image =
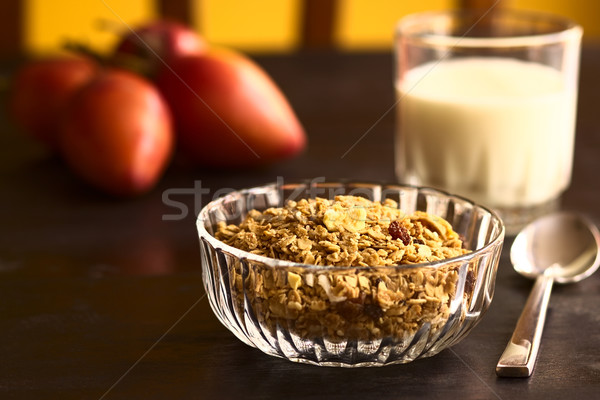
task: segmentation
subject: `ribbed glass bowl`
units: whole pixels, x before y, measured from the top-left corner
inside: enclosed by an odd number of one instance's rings
[[[492,301],[497,268],[504,237],[504,225],[495,213],[466,199],[429,188],[363,183],[314,183],[276,184],[234,192],[210,203],[200,211],[197,222],[200,243],[203,281],[211,307],[219,320],[243,342],[268,354],[297,362],[328,366],[378,366],[410,362],[418,358],[432,356],[462,339],[480,320]],[[418,210],[439,216],[449,221],[470,253],[446,260],[428,263],[388,267],[335,267],[308,265],[273,259],[243,251],[225,244],[213,237],[218,221],[239,224],[251,209],[263,210],[270,207],[281,207],[289,200],[318,197],[331,198],[345,194],[358,195],[377,202],[391,197],[407,214]],[[332,295],[325,289],[343,281],[361,292],[352,300]],[[296,300],[291,302],[292,290]]]

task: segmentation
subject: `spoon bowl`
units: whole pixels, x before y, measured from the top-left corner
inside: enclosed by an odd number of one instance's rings
[[[579,214],[570,212],[561,212],[548,215],[535,221],[523,229],[515,239],[511,248],[510,256],[514,269],[520,274],[534,279],[543,274],[550,274],[557,283],[570,283],[577,282],[593,274],[600,265],[600,255],[599,251],[600,235],[597,227],[585,217]]]
[[[512,264],[517,272],[527,277],[536,279],[535,283],[510,340],[498,363],[496,370],[497,375],[503,377],[528,377],[532,374],[538,351],[553,282],[566,283],[577,282],[593,274],[600,265],[600,234],[597,227],[585,217],[577,213],[560,212],[545,216],[531,223],[518,234],[513,243],[510,254]]]

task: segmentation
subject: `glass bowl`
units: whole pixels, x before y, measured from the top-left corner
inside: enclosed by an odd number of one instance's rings
[[[494,212],[463,198],[430,188],[364,183],[313,183],[275,184],[233,192],[206,205],[198,215],[197,224],[200,241],[203,281],[211,307],[218,319],[243,342],[268,354],[297,362],[326,366],[379,366],[409,362],[418,358],[432,356],[463,339],[480,320],[492,301],[497,268],[504,238],[504,225]],[[287,201],[318,197],[331,198],[348,194],[365,197],[372,201],[395,200],[404,212],[424,211],[445,218],[460,236],[470,253],[436,262],[397,266],[341,267],[309,265],[273,259],[243,251],[225,244],[213,237],[218,221],[239,225],[249,210],[283,206]],[[351,299],[333,294],[331,288],[339,284],[350,285],[358,295]]]

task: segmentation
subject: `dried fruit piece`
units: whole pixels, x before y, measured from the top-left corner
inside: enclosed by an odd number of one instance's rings
[[[468,270],[465,282],[465,293],[466,293],[470,294],[473,290],[475,285],[475,276],[472,270]]]
[[[391,222],[387,230],[394,240],[400,239],[406,247],[410,242],[411,238],[406,228],[397,220]]]
[[[297,274],[292,272],[288,272],[288,280],[289,286],[293,289],[298,289],[302,284],[302,278]]]
[[[364,310],[365,314],[372,318],[374,320],[379,320],[380,318],[384,316],[384,311],[376,304],[364,304]]]

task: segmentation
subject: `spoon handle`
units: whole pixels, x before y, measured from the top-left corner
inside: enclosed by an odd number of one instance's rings
[[[512,336],[496,367],[496,375],[503,377],[528,377],[532,374],[538,351],[545,321],[547,308],[553,283],[553,277],[546,275],[542,275],[537,278],[523,310],[520,316]]]

